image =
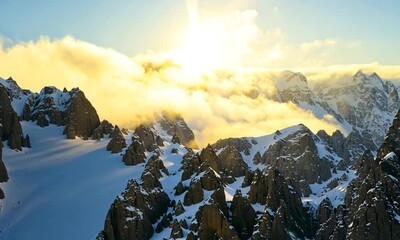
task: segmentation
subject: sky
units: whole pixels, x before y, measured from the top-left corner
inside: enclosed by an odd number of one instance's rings
[[[0,77],[7,78],[11,75],[22,88],[38,92],[45,86],[55,86],[60,89],[78,87],[83,90],[98,112],[101,119],[106,119],[119,126],[132,128],[139,123],[151,119],[155,112],[170,110],[180,113],[194,131],[201,146],[225,137],[258,136],[268,134],[280,129],[302,123],[314,131],[325,129],[328,133],[341,128],[331,115],[317,116],[290,103],[280,103],[270,100],[283,69],[304,73],[310,86],[319,81],[327,81],[332,84],[351,80],[353,75],[360,69],[367,73],[377,72],[383,79],[390,79],[400,83],[400,66],[398,58],[400,51],[400,22],[397,15],[400,10],[400,1],[344,0],[329,1],[293,0],[218,0],[101,0],[70,1],[50,0],[35,1],[31,0],[0,0]],[[254,92],[261,93],[252,98]]]
[[[15,44],[28,41],[36,41],[42,36],[46,36],[52,39],[60,39],[68,35],[104,47],[114,49],[128,56],[132,56],[150,51],[163,51],[177,47],[189,25],[187,9],[185,0],[119,0],[115,1],[107,0],[102,1],[88,0],[84,1],[76,0],[65,1],[43,0],[39,2],[32,0],[0,0],[1,11],[0,34],[7,39],[8,44]],[[206,0],[199,0],[198,5],[200,15],[215,14],[251,9],[257,11],[256,24],[264,31],[280,30],[286,45],[299,47],[304,44],[331,39],[334,46],[324,46],[329,53],[324,53],[322,49],[314,56],[314,62],[322,61],[326,64],[348,64],[377,62],[388,65],[397,64],[397,56],[400,51],[400,22],[397,17],[400,10],[400,2],[395,0],[379,2],[372,0],[355,0],[351,1],[343,0],[332,1],[296,0],[235,0],[231,1],[223,0],[216,1]],[[278,67],[291,67],[296,63],[282,62]],[[323,55],[329,54],[329,58]]]

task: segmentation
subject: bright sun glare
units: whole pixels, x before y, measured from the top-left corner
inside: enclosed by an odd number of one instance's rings
[[[229,40],[226,33],[220,23],[214,19],[210,18],[199,18],[198,13],[197,0],[186,0],[190,24],[190,27],[186,34],[181,47],[173,52],[172,56],[178,64],[182,66],[184,70],[193,75],[198,75],[227,64],[229,54],[224,52],[224,44]]]
[[[224,41],[222,34],[219,34],[218,29],[201,23],[198,25],[192,25],[181,48],[177,50],[175,58],[179,64],[189,71],[195,74],[203,72],[217,67],[224,62],[222,50],[222,45]]]

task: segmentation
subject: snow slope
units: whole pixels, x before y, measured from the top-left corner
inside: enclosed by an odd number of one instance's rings
[[[8,182],[0,184],[7,197],[0,202],[1,207],[0,222],[0,239],[14,240],[21,239],[94,239],[100,229],[102,229],[107,211],[114,198],[125,188],[127,181],[135,175],[139,175],[140,168],[134,168],[123,165],[120,154],[111,154],[105,150],[109,138],[98,141],[89,140],[85,141],[79,139],[73,140],[68,140],[62,135],[63,127],[50,126],[42,129],[33,122],[22,122],[23,131],[31,136],[32,148],[18,152],[11,150],[7,147],[3,147],[3,158],[10,178]]]

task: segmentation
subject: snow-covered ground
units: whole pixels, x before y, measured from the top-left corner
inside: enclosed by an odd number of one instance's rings
[[[68,140],[62,135],[63,127],[51,126],[44,128],[38,127],[35,123],[27,122],[22,122],[24,134],[29,134],[33,148],[17,152],[9,149],[4,141],[3,158],[10,178],[8,182],[0,184],[5,193],[6,198],[0,201],[1,208],[0,221],[0,239],[14,240],[27,239],[94,239],[103,226],[106,215],[110,205],[114,200],[125,188],[128,180],[141,174],[141,168],[129,167],[124,165],[119,154],[112,154],[105,150],[109,139],[98,141]]]

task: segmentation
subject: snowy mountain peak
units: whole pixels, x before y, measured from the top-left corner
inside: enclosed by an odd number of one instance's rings
[[[308,90],[307,80],[305,76],[300,73],[286,70],[287,71],[282,72],[279,82],[278,80],[276,86],[279,91],[282,91],[288,89],[295,88],[304,90]]]
[[[354,76],[353,78],[354,82],[355,82],[362,85],[362,86],[367,87],[365,86],[376,88],[382,90],[383,90],[383,82],[381,78],[375,72],[370,75],[368,75],[359,70]]]
[[[359,69],[354,76],[355,77],[361,77],[365,76],[364,72],[360,69]]]

